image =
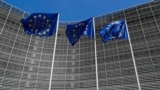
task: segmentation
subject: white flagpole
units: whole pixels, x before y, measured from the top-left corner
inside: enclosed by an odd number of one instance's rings
[[[95,49],[95,60],[96,72],[96,82],[97,90],[99,90],[99,83],[98,80],[99,82],[98,77],[98,72],[97,59],[97,51],[96,47],[97,49],[96,44],[96,39],[95,26],[95,18],[93,16],[93,20],[94,32],[94,43],[95,47],[94,45]]]
[[[125,21],[127,32],[128,37],[130,46],[131,53],[133,62],[136,75],[136,77],[138,85],[139,90],[141,90],[141,85],[140,85],[138,73],[136,64],[134,55],[132,46],[130,37],[127,24],[126,19]]]
[[[59,19],[59,13],[58,16],[57,21],[56,32],[54,45],[53,56],[51,69],[50,80],[49,86],[49,90],[51,90],[52,80],[53,70],[55,57],[56,46],[57,42],[58,33]]]

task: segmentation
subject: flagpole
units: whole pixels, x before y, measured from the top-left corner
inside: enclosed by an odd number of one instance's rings
[[[141,90],[141,85],[140,85],[138,73],[136,64],[134,55],[132,46],[130,37],[127,24],[126,20],[125,19],[126,28],[129,41],[130,48],[133,62],[136,75],[136,77],[138,85],[139,90]]]
[[[57,41],[58,33],[59,19],[59,12],[58,15],[57,21],[56,32],[54,45],[53,56],[51,69],[50,80],[49,86],[49,90],[51,90],[52,80],[53,70],[54,64],[55,54]]]
[[[97,90],[99,90],[99,84],[98,80],[99,82],[98,77],[98,72],[97,59],[97,53],[96,42],[96,38],[95,25],[95,18],[93,16],[93,20],[94,32],[94,43],[95,47],[94,45],[95,49],[95,60],[96,72],[96,82]]]

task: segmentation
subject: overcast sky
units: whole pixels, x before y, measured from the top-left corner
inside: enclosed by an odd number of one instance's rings
[[[71,21],[82,20],[87,19],[93,16],[97,16],[113,12],[123,9],[138,5],[143,3],[151,1],[152,0],[2,0],[9,3],[29,13],[49,13],[60,13],[60,21]]]

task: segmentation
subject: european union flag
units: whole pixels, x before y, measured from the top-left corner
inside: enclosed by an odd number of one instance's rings
[[[56,33],[58,18],[59,13],[58,15],[58,13],[54,14],[42,13],[33,13],[25,19],[21,19],[21,23],[22,23],[24,28],[24,32],[28,35],[32,35],[31,34],[38,36],[43,36],[48,37]]]
[[[104,43],[108,42],[108,40],[117,39],[123,39],[128,40],[128,36],[126,23],[125,20],[118,20],[120,21],[115,21],[108,24],[103,27],[100,31],[100,36],[102,39]]]
[[[94,38],[94,23],[93,18],[90,18],[90,19],[83,21],[73,24],[71,24],[67,25],[66,34],[67,37],[69,41],[72,45],[73,46],[74,46],[76,42],[80,39],[81,36],[86,35],[84,36],[89,36],[90,38]]]

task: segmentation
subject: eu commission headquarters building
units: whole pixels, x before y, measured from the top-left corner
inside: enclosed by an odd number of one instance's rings
[[[57,35],[52,35],[54,36],[48,38],[29,35],[25,35],[22,25],[19,21],[23,18],[28,16],[29,14],[1,0],[0,1],[0,90],[160,90],[160,0],[153,0],[149,2],[115,12],[95,17],[95,39],[91,39],[87,37],[83,37],[73,46],[71,46],[66,37],[65,33],[66,27],[69,22],[59,22],[58,30]],[[104,25],[109,23],[121,19],[125,19],[127,23],[130,37],[130,42],[128,41],[118,39],[110,41],[104,44],[101,39],[99,35],[100,30]]]

